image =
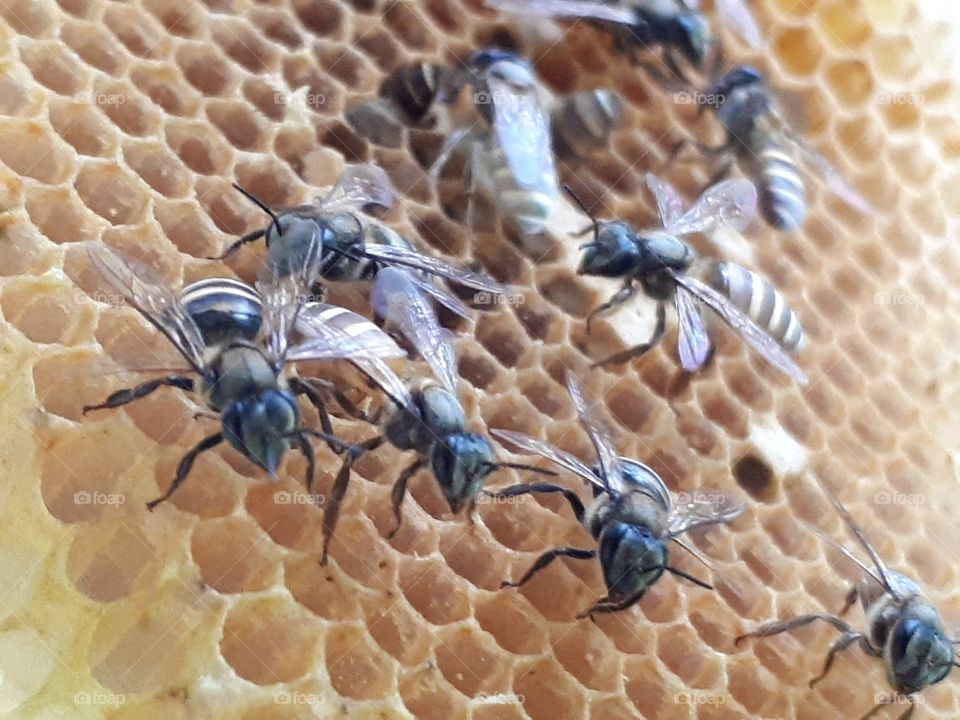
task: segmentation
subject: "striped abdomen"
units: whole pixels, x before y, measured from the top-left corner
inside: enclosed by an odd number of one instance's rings
[[[621,124],[623,117],[623,101],[619,94],[612,90],[599,89],[575,93],[566,96],[550,117],[554,136],[554,146],[558,155],[582,158],[607,145],[613,132]]]
[[[785,298],[769,281],[739,265],[729,262],[716,262],[712,268],[709,282],[720,292],[764,330],[786,350],[792,352],[801,350],[805,343],[805,335],[798,317],[790,307]]]
[[[776,228],[789,233],[802,227],[806,214],[806,192],[799,168],[793,157],[781,143],[774,139],[767,139],[747,158],[753,170],[751,174],[759,190],[760,209],[767,222]]]
[[[236,280],[228,278],[207,278],[193,283],[183,288],[179,297],[181,303],[199,329],[206,345],[214,346],[238,339],[253,341],[259,332],[262,321],[262,308],[260,296],[256,289]]]
[[[499,214],[522,235],[535,235],[544,231],[547,219],[553,210],[558,189],[554,180],[553,184],[545,182],[541,189],[520,186],[507,162],[506,157],[500,148],[490,150],[484,159],[489,177],[485,190],[495,205]]]

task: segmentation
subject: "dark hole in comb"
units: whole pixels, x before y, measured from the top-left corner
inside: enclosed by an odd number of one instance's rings
[[[768,464],[753,455],[746,455],[734,464],[733,473],[737,482],[744,490],[754,498],[761,501],[769,501],[773,496],[776,490],[774,473]]]

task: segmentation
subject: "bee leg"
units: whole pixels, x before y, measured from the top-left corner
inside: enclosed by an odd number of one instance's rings
[[[344,460],[332,487],[328,501],[324,503],[322,552],[320,561],[321,565],[327,565],[328,550],[338,519],[341,504],[346,492],[355,455],[349,454]]]
[[[267,228],[263,228],[252,232],[242,237],[227,247],[225,251],[218,256],[212,256],[205,258],[212,260],[224,260],[238,250],[244,245],[259,239],[267,234]]]
[[[628,608],[637,602],[643,597],[642,591],[641,593],[618,600],[613,600],[608,596],[600,600],[586,610],[578,614],[575,618],[579,619],[589,617],[593,620],[593,614],[617,612]]]
[[[567,488],[555,485],[539,483],[535,484],[520,484],[493,491],[481,491],[486,495],[491,497],[502,498],[514,497],[520,495],[534,493],[561,493],[569,503],[575,515],[576,519],[582,523],[585,512],[584,504],[577,494]]]
[[[331,439],[334,433],[330,417],[326,410],[324,401],[321,395],[313,385],[298,378],[290,378],[290,387],[295,395],[305,395],[311,403],[317,409],[321,428],[327,436],[326,442],[333,452],[337,454],[342,450],[342,446],[337,446]]]
[[[593,318],[599,314],[607,312],[629,300],[637,291],[632,279],[627,279],[623,287],[619,290],[608,300],[590,312],[586,319],[586,328],[588,335],[591,331]]]
[[[856,585],[850,589],[845,599],[845,602],[839,613],[840,616],[844,616],[856,602],[858,598],[858,591]]]
[[[867,653],[875,656],[879,654],[870,646],[865,636],[858,632],[846,632],[831,645],[822,670],[820,674],[809,682],[809,686],[811,689],[822,680],[823,680],[832,666],[836,655],[847,648],[855,642],[859,641],[861,645]]]
[[[184,481],[189,473],[197,456],[221,443],[224,439],[222,433],[216,433],[205,438],[183,456],[177,468],[175,479],[167,490],[159,497],[147,503],[147,509],[151,511],[159,504],[168,500]]]
[[[570,557],[576,559],[590,559],[596,556],[596,550],[588,550],[566,547],[562,547],[549,550],[542,554],[525,574],[517,582],[503,581],[500,587],[520,587],[530,580],[535,574],[550,564],[558,557]]]
[[[592,364],[591,367],[604,366],[610,364],[614,364],[628,361],[644,354],[655,346],[662,338],[665,332],[666,320],[665,304],[659,303],[657,311],[657,323],[653,334],[648,342],[642,344],[610,356],[605,359]]]
[[[194,387],[194,382],[192,378],[185,376],[171,375],[144,382],[134,387],[120,390],[113,393],[101,404],[84,406],[82,410],[83,414],[95,410],[119,407],[146,396],[160,388],[166,386],[175,387],[187,391],[192,391]]]
[[[773,622],[762,626],[753,632],[741,635],[734,639],[735,644],[739,644],[743,640],[750,637],[762,638],[775,635],[802,627],[818,620],[828,623],[845,634],[859,634],[850,625],[837,616],[820,614],[804,614],[790,620]]]
[[[400,474],[391,491],[391,500],[392,506],[396,520],[396,527],[387,535],[387,539],[392,539],[399,530],[402,523],[402,510],[401,506],[406,493],[407,484],[409,480],[426,462],[424,458],[420,458]]]

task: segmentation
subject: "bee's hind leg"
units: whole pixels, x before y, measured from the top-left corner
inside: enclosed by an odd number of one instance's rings
[[[95,405],[87,405],[82,408],[82,413],[86,415],[89,411],[119,407],[144,397],[165,386],[174,387],[187,391],[192,391],[194,387],[194,382],[192,378],[185,376],[171,375],[144,382],[134,387],[120,390],[113,393],[102,403]]]
[[[501,587],[520,587],[530,580],[535,574],[546,567],[559,557],[570,557],[576,559],[590,559],[596,556],[596,551],[567,547],[562,547],[549,550],[542,554],[525,574],[517,582],[505,581],[501,582]]]
[[[170,498],[186,479],[197,456],[221,443],[225,439],[221,433],[216,433],[205,438],[185,454],[178,465],[175,478],[168,489],[159,497],[147,503],[147,509],[151,511],[158,505]]]
[[[603,360],[593,363],[591,367],[599,367],[629,361],[644,354],[655,346],[662,338],[665,333],[666,321],[666,313],[664,303],[659,303],[657,311],[657,323],[653,334],[650,340],[642,344],[614,354]]]
[[[848,634],[859,634],[848,623],[839,617],[831,615],[813,613],[798,616],[789,620],[772,622],[762,626],[755,631],[738,636],[734,641],[737,645],[743,640],[750,637],[760,638],[773,636],[802,627],[819,620],[827,623],[843,633]]]
[[[836,655],[844,650],[854,643],[859,642],[862,649],[869,655],[878,656],[880,653],[873,648],[869,643],[866,637],[861,633],[855,632],[846,632],[831,645],[822,670],[820,674],[809,682],[809,687],[812,688],[822,680],[823,680],[832,666]]]
[[[391,491],[391,502],[396,522],[396,527],[386,536],[389,539],[393,538],[400,529],[402,522],[402,503],[406,494],[407,484],[410,478],[427,463],[424,458],[420,458],[400,474]]]
[[[626,302],[636,294],[636,288],[632,280],[628,278],[625,282],[623,287],[619,290],[608,300],[590,312],[586,319],[586,329],[588,334],[591,332],[593,319],[598,315],[605,313],[613,309]]]

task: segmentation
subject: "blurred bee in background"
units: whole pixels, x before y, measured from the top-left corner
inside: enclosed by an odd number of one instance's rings
[[[458,315],[469,319],[471,313],[464,303],[433,279],[440,278],[493,295],[504,293],[504,288],[483,274],[419,253],[408,240],[383,224],[361,216],[361,210],[370,207],[388,208],[395,202],[396,190],[384,170],[372,164],[348,165],[327,195],[308,204],[273,210],[242,188],[236,188],[271,217],[266,227],[251,232],[233,243],[218,259],[227,257],[245,244],[264,238],[268,249],[266,264],[274,272],[283,275],[299,271],[304,263],[304,247],[318,241],[321,251],[317,274],[318,279],[332,282],[371,281],[384,266],[405,267],[421,290]]]
[[[715,42],[708,19],[700,12],[697,0],[629,0],[625,2],[610,3],[599,0],[485,0],[488,6],[505,12],[537,15],[556,18],[573,18],[597,21],[613,38],[616,49],[641,66],[650,67],[637,54],[659,46],[663,62],[675,77],[682,78],[684,74],[681,67],[684,61],[698,69],[704,66]],[[762,44],[760,32],[744,0],[721,0],[715,3],[723,21],[738,33],[743,40],[756,47]]]
[[[510,227],[522,236],[542,233],[559,193],[559,187],[551,136],[550,121],[539,80],[531,65],[520,56],[500,50],[488,49],[473,52],[465,61],[445,98],[447,102],[454,102],[463,86],[472,86],[474,105],[484,122],[483,126],[454,131],[442,150],[435,166],[439,173],[451,154],[467,152],[470,181],[469,195],[480,192],[491,201]],[[476,228],[472,198],[468,215],[468,226]]]
[[[390,101],[407,123],[412,124],[420,123],[434,106],[436,101],[445,91],[446,85],[453,72],[449,67],[436,63],[421,61],[406,64],[399,67],[387,76],[380,85],[379,92],[380,97]]]
[[[312,493],[315,459],[309,436],[323,437],[336,453],[348,447],[329,434],[302,427],[296,396],[302,394],[313,400],[319,399],[309,386],[297,378],[284,376],[284,367],[293,362],[311,360],[402,357],[405,353],[386,335],[367,320],[366,333],[344,332],[322,316],[313,318],[315,322],[327,324],[330,337],[312,337],[291,346],[289,340],[295,323],[312,312],[305,306],[305,294],[320,257],[318,243],[308,249],[302,270],[281,277],[267,270],[258,284],[259,292],[229,279],[211,279],[192,284],[178,294],[140,264],[126,259],[103,245],[91,246],[89,253],[92,265],[125,301],[169,340],[198,378],[203,403],[222,420],[221,430],[204,438],[181,459],[170,488],[147,505],[150,510],[170,498],[186,479],[197,456],[225,441],[273,476],[283,456],[294,443],[307,460],[306,488]],[[173,374],[114,392],[101,404],[83,407],[83,412],[123,406],[166,386],[192,392],[197,384],[189,374]]]
[[[732,286],[724,295],[688,273],[697,255],[680,237],[691,233],[707,233],[726,225],[742,229],[752,221],[756,211],[756,189],[747,180],[728,180],[708,188],[691,208],[684,212],[682,200],[673,187],[649,172],[647,182],[656,200],[662,227],[636,231],[623,221],[599,221],[574,197],[593,224],[578,235],[594,230],[594,241],[583,245],[578,273],[624,279],[624,286],[609,300],[591,312],[587,319],[588,332],[592,318],[625,302],[635,294],[638,283],[647,296],[657,301],[657,322],[653,336],[649,341],[600,361],[597,365],[627,361],[649,351],[665,334],[665,303],[673,296],[679,327],[678,347],[682,367],[689,373],[700,369],[710,357],[712,347],[699,306],[703,304],[712,310],[756,352],[769,363],[801,383],[807,383],[807,376],[773,336],[753,319],[764,320],[753,308],[741,310],[742,299]],[[771,331],[776,331],[768,317],[766,324]]]
[[[828,623],[843,634],[831,645],[821,674],[809,682],[811,688],[826,676],[837,654],[856,643],[869,656],[881,658],[885,664],[888,680],[898,697],[880,703],[864,716],[862,720],[873,716],[893,700],[905,699],[910,706],[900,716],[900,720],[905,720],[913,714],[915,707],[915,694],[947,677],[953,667],[959,667],[953,646],[958,642],[949,638],[939,612],[924,596],[919,586],[908,577],[887,567],[842,503],[817,477],[821,487],[870,560],[869,565],[861,561],[849,550],[813,527],[815,534],[856,564],[864,573],[861,581],[850,590],[840,615],[844,615],[859,599],[867,624],[867,632],[859,632],[839,616],[817,613],[801,615],[789,620],[773,622],[736,638],[736,644],[749,637],[768,637],[799,628],[819,620]]]
[[[676,505],[662,480],[651,468],[633,459],[619,457],[608,430],[596,416],[574,375],[568,372],[566,382],[580,421],[596,450],[597,463],[592,469],[575,457],[549,444],[518,432],[493,429],[493,436],[522,451],[543,457],[584,480],[593,488],[595,499],[588,509],[576,493],[562,486],[547,484],[520,484],[487,493],[500,498],[533,493],[561,493],[569,503],[577,519],[597,541],[597,550],[562,547],[544,552],[518,582],[504,582],[501,586],[520,587],[559,556],[580,559],[599,558],[608,595],[576,617],[623,610],[636,603],[665,571],[711,590],[710,585],[669,564],[668,542],[675,542],[710,567],[698,553],[677,538],[684,533],[710,525],[731,522],[745,510],[744,506],[716,491],[696,494],[691,502]]]
[[[624,101],[617,91],[606,89],[595,89],[573,93],[562,97],[551,113],[551,123],[554,150],[559,158],[581,160],[608,146],[612,133],[621,126],[623,119]]]
[[[776,100],[758,69],[747,66],[736,66],[715,80],[705,92],[695,94],[701,101],[700,109],[710,108],[723,126],[726,138],[722,145],[713,147],[697,143],[702,153],[725,160],[713,178],[718,179],[729,173],[734,162],[738,163],[744,174],[756,184],[759,191],[761,214],[770,225],[786,232],[795,231],[802,226],[807,214],[806,190],[801,171],[801,162],[809,166],[815,175],[825,181],[829,189],[853,207],[866,214],[873,212],[869,202],[846,182],[827,160],[810,148],[796,133],[784,116],[782,103]],[[686,143],[681,143],[674,150],[675,156]]]
[[[409,387],[380,360],[367,359],[357,362],[390,399],[391,405],[380,420],[380,434],[355,445],[357,450],[346,456],[325,511],[322,563],[326,562],[328,546],[334,531],[341,501],[346,491],[351,465],[364,452],[372,451],[386,442],[401,450],[414,450],[418,458],[400,473],[392,488],[391,501],[397,526],[387,535],[392,538],[402,525],[402,505],[409,481],[422,467],[429,466],[452,512],[456,514],[465,508],[471,517],[477,495],[490,474],[498,468],[512,468],[550,474],[554,473],[525,465],[497,462],[492,444],[486,437],[468,429],[466,416],[458,397],[458,378],[456,357],[449,333],[441,327],[431,305],[410,280],[410,274],[393,268],[385,268],[378,275],[374,285],[372,301],[376,312],[410,341],[416,352],[430,368],[437,380],[422,380]]]

